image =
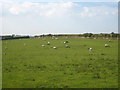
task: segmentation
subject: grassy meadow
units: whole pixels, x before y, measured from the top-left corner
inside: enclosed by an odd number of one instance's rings
[[[58,38],[58,40],[49,38],[41,39],[43,38],[37,39],[39,38],[35,38],[31,39],[25,39],[7,40],[3,40],[2,43],[2,72],[2,80],[3,78],[2,87],[5,88],[117,88],[118,86],[118,40],[112,40],[112,38],[110,43],[108,39],[90,39],[68,38]],[[106,43],[110,45],[110,47],[103,47]],[[65,45],[69,45],[71,47],[69,48],[65,48]],[[69,41],[70,42],[66,44],[62,43],[65,41]],[[52,49],[53,45],[57,47],[57,49]],[[93,48],[93,50],[89,52],[88,48]],[[50,43],[50,45],[47,45],[48,40]],[[46,47],[42,47],[43,43]]]

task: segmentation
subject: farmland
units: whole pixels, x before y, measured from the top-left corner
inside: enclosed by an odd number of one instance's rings
[[[2,78],[3,80],[2,85],[3,83],[3,88],[117,88],[118,86],[118,40],[112,40],[112,38],[110,43],[108,39],[90,39],[68,38],[58,38],[58,40],[49,38],[41,39],[43,38],[37,39],[39,38],[35,38],[31,39],[25,39],[7,40],[3,40],[2,45],[2,68],[3,74]],[[103,47],[106,43],[110,45],[110,47]],[[67,40],[70,42],[66,44],[62,43]],[[70,48],[65,48],[65,44],[70,46]],[[89,52],[88,48],[92,48],[94,50],[90,51]],[[47,45],[48,40],[50,43],[50,45]],[[54,46],[58,47],[56,48],[58,49],[53,49]],[[40,46],[44,44],[45,45],[44,47]],[[4,48],[7,47],[6,49]]]

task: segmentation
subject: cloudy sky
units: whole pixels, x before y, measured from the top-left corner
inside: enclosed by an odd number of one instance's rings
[[[48,0],[0,0],[0,27],[2,31],[1,33],[4,34],[17,34],[32,35],[47,34],[52,33],[50,34],[55,34],[70,33],[68,34],[74,33],[72,34],[80,33],[84,33],[88,32],[93,33],[103,33],[118,32],[118,0],[104,0],[104,3],[103,0],[84,0],[84,2],[81,1],[83,0],[50,0],[52,1]]]

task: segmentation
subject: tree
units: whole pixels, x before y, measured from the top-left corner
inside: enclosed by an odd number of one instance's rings
[[[114,37],[115,35],[115,33],[113,32],[111,32],[111,37]]]

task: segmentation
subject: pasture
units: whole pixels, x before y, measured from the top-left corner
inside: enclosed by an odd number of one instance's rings
[[[112,38],[110,43],[108,39],[90,39],[68,38],[60,38],[56,39],[46,38],[45,39],[39,38],[41,39],[35,38],[37,39],[29,39],[3,40],[2,43],[2,72],[3,70],[2,77],[3,81],[2,83],[2,87],[5,88],[117,88],[118,86],[118,40],[112,40]],[[104,46],[106,43],[110,45],[110,47],[106,47]],[[69,45],[70,47],[71,48],[66,48],[65,45]],[[69,41],[69,43],[62,43],[65,41]],[[92,48],[92,51],[89,51],[88,48]],[[47,45],[47,42],[50,42],[50,45]],[[52,48],[54,47],[58,47],[56,49]],[[41,46],[44,45],[43,47]]]

